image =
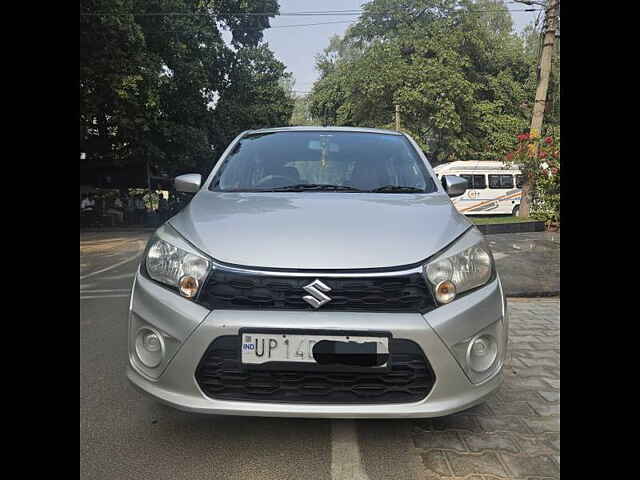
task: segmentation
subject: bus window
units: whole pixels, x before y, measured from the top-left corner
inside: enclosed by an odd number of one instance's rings
[[[510,189],[514,187],[514,180],[512,175],[500,175],[500,183],[502,188],[508,188]]]
[[[464,174],[458,176],[465,179],[466,181],[467,179],[467,187],[468,189],[472,189],[473,187],[472,179],[472,175]]]
[[[490,174],[489,176],[488,174],[489,182],[489,188],[492,189],[497,189],[501,188],[500,185],[500,175],[494,175]]]
[[[496,175],[489,175],[489,188],[494,189],[500,189],[513,188],[514,183],[513,182],[513,175],[500,175],[494,174]]]
[[[524,175],[520,174],[516,175],[515,176],[515,180],[517,189],[518,188],[522,188],[522,187],[524,183]]]
[[[473,175],[473,188],[476,189],[485,189],[486,187],[486,179],[485,175]]]

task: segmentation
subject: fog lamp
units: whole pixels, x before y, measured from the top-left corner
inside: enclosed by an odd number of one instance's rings
[[[148,328],[141,328],[138,332],[135,342],[135,351],[140,361],[146,366],[150,368],[154,368],[160,364],[164,356],[164,342],[160,333]]]
[[[143,348],[150,352],[156,352],[161,350],[161,346],[159,336],[154,333],[149,333],[143,336]]]
[[[444,304],[451,302],[455,298],[456,294],[456,288],[454,283],[448,280],[440,282],[435,289],[435,294],[436,298],[439,303]]]
[[[199,285],[197,280],[194,276],[186,275],[181,277],[179,281],[179,290],[181,295],[187,298],[193,298],[197,294]]]
[[[469,344],[467,352],[467,362],[470,368],[476,372],[480,373],[485,371],[491,367],[497,358],[498,348],[496,338],[491,335],[485,334],[473,339]]]

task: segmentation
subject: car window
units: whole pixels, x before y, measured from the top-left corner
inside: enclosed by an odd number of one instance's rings
[[[396,191],[393,187],[402,187],[420,192],[429,193],[437,191],[435,183],[415,149],[405,137],[400,135],[359,132],[319,131],[304,131],[298,132],[284,131],[252,134],[244,136],[237,142],[212,181],[210,189],[216,191],[266,191],[298,186],[315,186],[317,191],[322,191],[325,186],[342,187],[347,191],[360,192],[386,187],[389,192]]]
[[[516,174],[515,177],[516,187],[521,189],[524,183],[524,175],[520,174]]]

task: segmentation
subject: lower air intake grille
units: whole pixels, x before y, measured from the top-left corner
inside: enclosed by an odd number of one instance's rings
[[[389,345],[389,371],[366,372],[326,371],[291,371],[242,369],[240,358],[240,336],[220,336],[210,344],[196,370],[196,379],[203,392],[209,397],[220,400],[290,403],[357,404],[409,403],[424,399],[434,385],[435,375],[421,348],[413,341],[402,339],[391,339]]]

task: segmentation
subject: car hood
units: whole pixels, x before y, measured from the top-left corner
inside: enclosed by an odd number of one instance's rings
[[[470,226],[470,222],[453,207],[446,194],[382,194],[327,192],[286,192],[244,193],[214,192],[203,190],[196,195],[183,211],[168,222],[197,248],[220,262],[253,267],[291,269],[351,269],[392,267],[412,264],[427,258],[447,246]]]

